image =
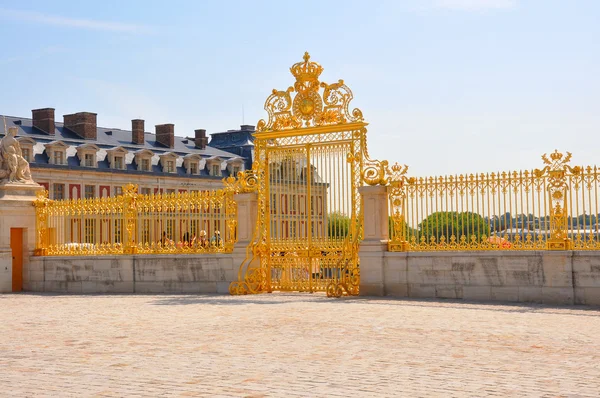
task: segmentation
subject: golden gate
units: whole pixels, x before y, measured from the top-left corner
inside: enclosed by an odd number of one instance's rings
[[[294,86],[282,91],[274,90],[264,103],[269,119],[259,121],[255,135],[255,151],[253,169],[241,176],[239,183],[257,191],[258,213],[256,229],[245,260],[240,267],[238,280],[230,285],[230,294],[242,294],[277,291],[327,292],[328,296],[357,295],[359,288],[359,269],[358,246],[362,228],[362,207],[358,189],[369,170],[366,146],[366,124],[359,109],[349,110],[352,93],[342,80],[332,84],[318,81],[323,66],[310,61],[309,53],[305,53],[303,61],[295,64],[289,69],[295,78]]]

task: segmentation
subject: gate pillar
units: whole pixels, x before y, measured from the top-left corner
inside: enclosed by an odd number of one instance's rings
[[[217,293],[225,293],[229,292],[229,286],[234,282],[241,279],[237,269],[237,265],[244,263],[249,259],[251,252],[251,243],[256,226],[257,220],[258,205],[256,192],[247,192],[243,193],[238,193],[233,196],[236,203],[237,224],[236,229],[237,239],[231,256],[232,260],[232,269],[227,271],[226,281],[217,283]],[[251,260],[246,266],[247,268],[260,266],[260,262],[256,260]],[[243,275],[244,270],[239,272]]]
[[[389,238],[388,213],[388,200],[387,187],[379,185],[377,186],[365,186],[358,188],[362,199],[364,219],[363,224],[363,239],[359,246],[360,270],[360,295],[373,296],[381,296],[385,295],[384,281],[385,277],[384,272],[384,256],[387,251],[387,242]]]
[[[237,204],[237,241],[234,247],[234,251],[240,249],[245,252],[246,248],[250,243],[252,239],[254,230],[256,226],[258,208],[257,201],[257,192],[250,192],[248,193],[239,193],[234,195],[234,199]]]

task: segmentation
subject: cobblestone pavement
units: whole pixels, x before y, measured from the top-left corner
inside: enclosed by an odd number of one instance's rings
[[[0,295],[0,396],[183,396],[285,397],[466,396],[600,396],[600,309],[581,307],[547,307],[536,305],[497,305],[436,301],[348,298],[337,300],[309,294],[273,294],[257,296],[134,296]]]

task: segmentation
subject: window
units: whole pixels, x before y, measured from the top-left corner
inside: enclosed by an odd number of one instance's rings
[[[120,186],[115,186],[114,188],[114,192],[115,196],[123,195],[122,194],[122,187]]]
[[[221,174],[221,168],[219,164],[213,164],[211,167],[211,175],[214,176],[220,176]]]
[[[141,170],[144,171],[150,171],[150,159],[142,159],[141,166]]]
[[[166,161],[166,172],[169,173],[173,173],[175,170],[174,161],[170,160]]]
[[[194,162],[190,163],[190,174],[198,174],[198,163]]]
[[[167,189],[166,192],[168,194],[170,194],[175,193],[175,189]]]
[[[277,200],[276,194],[271,194],[270,203],[271,213],[276,213],[277,209]]]
[[[85,185],[85,190],[84,192],[85,198],[94,198],[95,196],[95,186],[93,185]]]
[[[29,148],[23,148],[22,151],[22,156],[27,162],[31,162],[30,157],[30,152]]]
[[[232,169],[232,175],[235,177],[237,177],[238,172],[239,174],[240,168],[239,166],[233,166]]]
[[[115,170],[116,169],[123,169],[123,157],[119,156],[115,156],[114,158],[114,162],[113,162]]]
[[[62,151],[56,150],[54,151],[53,152],[53,164],[60,165],[64,164],[64,155]]]
[[[84,159],[84,165],[87,167],[93,167],[94,165],[94,155],[92,154],[85,154]]]
[[[56,200],[63,200],[65,197],[65,185],[63,184],[53,184],[53,192],[54,190],[53,199]]]
[[[141,188],[140,191],[141,194],[144,195],[149,195],[151,193],[151,189],[149,188]]]

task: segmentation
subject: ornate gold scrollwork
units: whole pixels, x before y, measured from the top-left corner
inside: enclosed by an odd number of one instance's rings
[[[538,169],[534,170],[534,175],[539,178],[547,176],[548,180],[548,192],[551,205],[549,219],[550,217],[550,236],[547,242],[547,250],[570,250],[572,247],[572,241],[568,238],[567,211],[567,190],[569,187],[567,181],[567,173],[577,176],[583,172],[579,166],[572,167],[568,164],[571,160],[572,154],[568,151],[565,156],[556,149],[555,152],[550,154],[550,159],[546,154],[542,155],[542,160],[546,165],[542,170]]]
[[[256,161],[252,169],[238,172],[238,176],[230,176],[223,179],[225,189],[234,193],[239,193],[256,192],[258,184],[258,180],[254,170],[256,170],[257,166]]]
[[[351,90],[340,79],[337,83],[329,84],[319,81],[319,76],[323,71],[323,67],[317,63],[310,61],[310,56],[307,51],[304,56],[304,61],[295,64],[289,69],[296,79],[294,86],[282,91],[274,89],[265,102],[265,109],[268,115],[267,121],[261,119],[257,125],[257,132],[274,131],[297,129],[304,127],[313,127],[364,121],[362,112],[356,108],[350,112],[349,104],[353,97]],[[320,87],[324,89],[322,94],[319,93]],[[291,93],[297,92],[293,99]]]

